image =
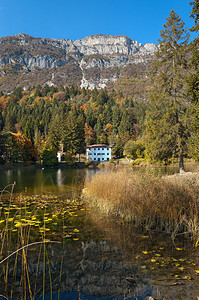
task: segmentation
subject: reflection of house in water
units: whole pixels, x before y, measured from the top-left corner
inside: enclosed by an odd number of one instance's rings
[[[58,186],[62,186],[63,185],[62,181],[63,177],[62,179],[62,174],[61,169],[58,169],[57,172],[56,176],[57,174],[56,178],[57,176],[57,184]]]
[[[86,151],[87,159],[91,160],[92,161],[100,162],[105,161],[109,161],[111,158],[111,147],[107,145],[103,144],[95,144],[97,145],[93,145],[87,146]]]

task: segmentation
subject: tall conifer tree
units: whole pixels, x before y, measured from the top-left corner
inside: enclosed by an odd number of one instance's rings
[[[191,73],[188,77],[188,95],[190,98],[192,102],[193,106],[193,110],[192,112],[193,118],[191,126],[192,132],[189,142],[189,153],[194,159],[199,160],[199,150],[198,152],[199,146],[199,37],[197,37],[191,42],[190,46],[190,50],[192,54],[191,64],[190,62]],[[195,1],[189,3],[192,5],[192,11],[190,16],[194,19],[194,25],[191,29],[192,33],[193,32],[199,33],[199,0],[193,0]]]
[[[189,36],[183,22],[179,16],[172,10],[164,25],[164,29],[160,31],[159,49],[156,56],[156,61],[154,65],[153,87],[153,91],[151,95],[151,109],[147,116],[146,129],[146,143],[149,157],[154,160],[159,160],[168,162],[171,157],[179,156],[179,166],[180,172],[184,170],[183,157],[187,150],[187,142],[189,135],[189,119],[187,116],[189,109],[189,104],[187,101],[185,91],[185,85],[186,61],[185,57]]]

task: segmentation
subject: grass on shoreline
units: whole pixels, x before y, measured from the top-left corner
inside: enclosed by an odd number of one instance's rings
[[[199,175],[189,177],[185,176],[183,178],[169,176],[160,178],[146,174],[140,174],[131,170],[122,169],[122,170],[104,173],[99,173],[92,177],[91,181],[85,184],[84,196],[91,204],[100,208],[100,210],[107,214],[114,214],[126,221],[130,222],[137,227],[141,227],[147,230],[154,229],[168,232],[174,240],[178,234],[188,234],[196,247],[199,243]]]

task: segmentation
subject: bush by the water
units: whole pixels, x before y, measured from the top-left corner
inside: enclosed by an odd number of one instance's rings
[[[195,246],[199,244],[199,221],[198,217],[199,193],[199,176],[195,176],[189,177],[185,176],[183,178],[179,176],[158,178],[149,174],[139,174],[127,169],[115,172],[99,173],[92,177],[91,181],[86,184],[84,192],[85,198],[98,207],[104,212],[108,213],[115,214],[125,220],[131,222],[135,225],[147,229],[155,229],[167,231],[174,240],[177,234],[188,233],[193,240]]]

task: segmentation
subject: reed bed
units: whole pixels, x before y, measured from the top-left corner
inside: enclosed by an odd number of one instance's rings
[[[140,174],[131,170],[122,169],[114,172],[99,173],[92,177],[90,181],[85,184],[84,195],[85,199],[89,201],[92,205],[99,207],[101,211],[107,214],[113,214],[126,221],[131,223],[137,227],[141,227],[146,230],[150,230],[154,229],[168,232],[174,240],[177,235],[182,234],[186,234],[190,236],[195,246],[199,244],[199,220],[198,216],[199,194],[199,175],[182,177],[176,176],[171,176],[159,178],[149,174]]]

